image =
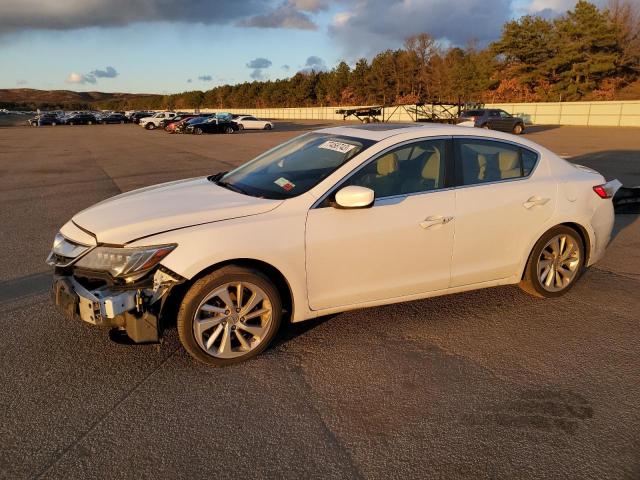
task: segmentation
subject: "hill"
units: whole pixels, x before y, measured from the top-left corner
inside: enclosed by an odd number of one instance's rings
[[[146,94],[91,92],[79,92],[68,90],[42,90],[23,88],[15,89],[0,89],[0,108],[25,110],[46,109],[82,109],[119,107],[123,108],[129,105],[133,108],[146,108],[151,106],[162,99],[162,95]]]

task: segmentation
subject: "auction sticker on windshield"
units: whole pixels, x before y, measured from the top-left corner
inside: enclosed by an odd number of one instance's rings
[[[294,184],[285,178],[281,177],[274,181],[274,183],[281,187],[285,190],[288,191],[292,190],[295,186],[295,184]]]
[[[326,141],[318,146],[318,148],[326,149],[342,153],[347,153],[356,147],[356,145],[335,141],[330,141]]]

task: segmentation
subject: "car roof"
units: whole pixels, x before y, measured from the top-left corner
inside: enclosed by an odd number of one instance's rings
[[[314,132],[362,138],[378,142],[397,135],[409,133],[414,138],[445,136],[464,136],[483,137],[488,139],[503,140],[520,144],[541,151],[541,146],[522,137],[507,133],[491,130],[437,123],[376,123],[372,124],[351,125],[332,127],[318,130]]]

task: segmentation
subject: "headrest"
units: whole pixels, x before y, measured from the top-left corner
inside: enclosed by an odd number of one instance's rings
[[[518,152],[510,150],[504,150],[499,152],[498,156],[499,162],[499,169],[503,172],[519,168],[519,161]]]
[[[432,152],[427,154],[427,159],[422,170],[421,174],[423,178],[428,179],[438,179],[440,170],[440,153],[438,149],[436,149]]]
[[[387,175],[396,172],[398,169],[398,161],[396,153],[389,153],[378,159],[377,164],[377,175]]]

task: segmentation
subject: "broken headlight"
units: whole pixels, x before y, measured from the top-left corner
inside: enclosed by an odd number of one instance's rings
[[[94,249],[82,258],[76,264],[77,267],[90,270],[107,272],[114,277],[129,277],[134,276],[139,278],[139,275],[133,275],[146,272],[155,266],[177,246],[175,244],[169,245],[130,248],[124,247],[110,247],[100,246]]]

